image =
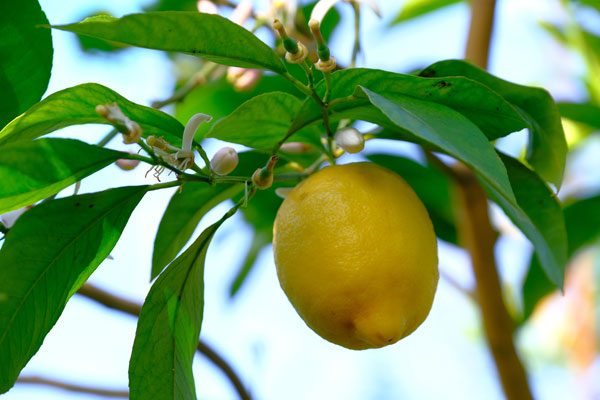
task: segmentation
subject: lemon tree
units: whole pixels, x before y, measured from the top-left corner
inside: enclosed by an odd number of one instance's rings
[[[563,210],[555,194],[562,183],[567,147],[558,106],[544,89],[513,84],[462,60],[442,60],[412,75],[355,66],[360,32],[350,65],[339,65],[326,43],[341,17],[330,2],[318,2],[311,19],[312,4],[283,20],[247,13],[255,28],[271,25],[269,45],[240,25],[217,14],[182,11],[195,2],[179,7],[161,3],[155,10],[116,18],[102,14],[73,24],[48,26],[36,0],[27,0],[0,14],[3,24],[11,28],[1,48],[3,54],[31,56],[23,42],[38,45],[44,58],[32,73],[18,68],[14,57],[0,57],[4,93],[15,94],[3,108],[0,135],[0,206],[3,241],[0,251],[0,394],[8,391],[58,319],[65,306],[115,246],[131,214],[147,192],[180,186],[162,217],[154,245],[153,263],[148,275],[156,279],[141,310],[129,368],[131,398],[195,399],[192,365],[203,317],[205,255],[216,230],[238,210],[255,230],[254,239],[237,276],[232,278],[231,295],[239,289],[261,250],[273,241],[277,273],[283,289],[306,324],[327,340],[354,350],[386,346],[410,334],[423,322],[431,308],[438,279],[437,238],[462,247],[468,210],[456,214],[455,188],[473,185],[499,206],[531,242],[536,253],[526,285],[528,311],[546,291],[562,287],[568,255],[599,234],[598,229],[578,230],[577,223],[598,201],[593,200]],[[110,43],[108,48],[132,46],[198,56],[198,66],[171,97],[150,107],[132,102],[111,89],[92,83],[66,88],[39,100],[46,87],[52,51],[48,27]],[[61,190],[119,160],[140,162],[148,166],[148,179],[139,185],[106,189],[96,193],[69,195]],[[424,162],[362,151],[366,140],[409,141],[421,147]],[[102,141],[93,145],[83,129],[78,140],[43,137],[64,127],[91,123],[105,124],[110,130]],[[528,151],[519,160],[504,154],[495,147],[495,140],[526,128],[529,133]],[[235,206],[183,251],[204,214],[228,198]],[[239,154],[229,148],[210,160],[202,145],[204,138],[215,138],[251,148]],[[104,147],[119,134],[133,152],[116,151]],[[576,105],[564,105],[560,110],[592,123]],[[348,164],[343,153],[354,153],[371,161]],[[374,131],[359,132],[357,121],[375,124]],[[428,11],[421,9],[399,17],[398,22]],[[176,102],[174,116],[159,109]],[[25,74],[34,76],[31,87],[23,85]],[[362,1],[355,1],[354,9],[358,14]],[[456,2],[438,2],[432,9]]]

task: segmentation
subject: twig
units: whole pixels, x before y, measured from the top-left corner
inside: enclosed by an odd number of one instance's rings
[[[456,290],[463,294],[471,300],[477,303],[477,295],[473,289],[466,288],[462,285],[457,282],[451,275],[440,269],[440,277],[443,279],[451,286]]]
[[[138,304],[114,295],[92,285],[86,282],[77,293],[83,296],[93,300],[109,308],[123,312],[137,317],[140,313],[142,306]],[[251,400],[251,396],[247,391],[239,378],[231,366],[213,349],[206,343],[199,339],[198,351],[205,356],[219,368],[227,377],[235,388],[241,400]]]
[[[70,391],[90,394],[107,397],[128,398],[130,393],[126,390],[112,390],[82,386],[40,377],[32,376],[30,377],[20,377],[16,380],[19,383],[38,384],[50,386]]]

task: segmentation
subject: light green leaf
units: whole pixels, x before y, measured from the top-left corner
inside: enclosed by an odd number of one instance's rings
[[[3,183],[0,187],[0,214],[33,204],[56,193],[62,189],[101,169],[121,158],[131,158],[131,154],[106,149],[76,140],[68,139],[44,138],[30,142],[21,142],[11,143],[2,147],[2,161],[0,165],[0,178]]]
[[[451,195],[451,184],[445,174],[438,170],[430,166],[424,166],[407,158],[385,154],[370,154],[366,156],[370,161],[383,166],[397,173],[409,184],[426,207],[433,224],[436,236],[450,243],[457,244],[457,235]]]
[[[243,184],[229,185],[221,184],[214,187],[205,183],[187,182],[181,191],[177,191],[172,197],[162,218],[155,238],[152,262],[151,280],[161,273],[165,266],[172,261],[189,240],[201,219],[210,210],[223,201],[241,193],[244,189]]]
[[[124,114],[132,120],[139,123],[143,131],[144,137],[151,135],[164,136],[165,140],[176,146],[180,146],[183,127],[178,121],[164,112],[133,103],[107,87],[93,83],[87,83],[62,90],[49,96],[9,123],[0,133],[0,145],[18,141],[28,141],[68,126],[91,123],[108,124],[107,120],[96,113],[95,109],[96,105],[117,102]]]
[[[130,398],[134,400],[139,399],[168,399],[179,400],[196,399],[196,394],[192,369],[193,356],[198,344],[203,315],[204,295],[204,264],[208,246],[215,232],[225,219],[225,217],[205,230],[194,243],[161,274],[153,285],[146,299],[140,314],[129,369]]]
[[[577,201],[564,208],[564,217],[568,241],[568,257],[569,259],[580,249],[596,240],[600,237],[600,196],[596,196]],[[538,258],[534,256],[531,261],[528,273],[524,282],[522,290],[523,300],[523,316],[521,322],[526,321],[531,315],[537,303],[546,295],[555,290],[555,286],[548,278],[541,267]]]
[[[91,17],[79,23],[57,26],[53,28],[138,47],[197,55],[214,62],[233,66],[271,70],[280,73],[286,73],[285,66],[273,50],[246,29],[218,15],[178,11],[165,11],[126,15],[121,18],[103,16]]]
[[[413,19],[435,11],[439,10],[448,6],[463,2],[465,0],[408,0],[403,6],[399,13],[390,24],[392,25],[396,25]]]
[[[528,123],[530,132],[530,136],[527,160],[541,177],[559,187],[562,181],[566,158],[567,146],[557,107],[549,93],[544,89],[519,85],[498,78],[481,69],[461,60],[448,60],[433,64],[424,70],[420,75],[428,77],[447,77],[464,76],[479,82],[485,85],[502,96],[509,102],[514,105]]]
[[[295,96],[281,92],[272,92],[259,95],[245,102],[228,116],[220,120],[212,126],[206,136],[255,148],[268,148],[273,146],[285,137],[292,121],[302,104]],[[299,131],[292,140],[310,143],[320,147],[321,145],[319,131],[314,127]]]
[[[513,222],[531,241],[546,274],[556,286],[562,289],[564,280],[564,273],[567,257],[567,242],[564,219],[558,201],[550,189],[540,177],[517,160],[506,155],[500,154],[506,168],[518,204],[514,204],[484,182],[490,196],[505,212]]]
[[[11,388],[21,370],[40,347],[45,336],[57,321],[68,300],[88,278],[100,263],[107,257],[119,238],[131,213],[146,192],[145,185],[107,190],[103,192],[69,197],[43,203],[26,212],[6,235],[6,241],[0,251],[0,394]]]
[[[425,78],[378,70],[358,68],[338,71],[331,75],[332,86],[331,99],[350,99],[358,85],[384,96],[402,95],[447,106],[460,113],[470,120],[491,140],[499,138],[527,127],[527,123],[516,109],[503,98],[487,87],[473,80],[463,77],[448,77],[437,79]],[[295,131],[322,118],[321,109],[312,98],[307,98],[304,102],[292,124],[291,131]],[[365,100],[355,100],[334,104],[331,120],[340,120],[340,113],[352,119],[360,119],[351,115],[353,111],[365,105]],[[320,83],[316,88],[318,95],[323,96],[325,89],[324,83]]]
[[[471,168],[481,179],[493,187],[509,201],[515,202],[513,193],[504,166],[495,152],[493,147],[480,130],[464,116],[445,106],[401,95],[384,97],[365,88],[359,87],[357,91],[357,96],[361,93],[377,108],[399,129],[415,137],[416,141],[427,145],[450,155],[461,161]]]
[[[17,2],[5,1],[0,2],[0,31],[2,39],[0,43],[0,94],[0,127],[4,126],[11,120],[26,110],[40,99],[47,88],[51,73],[53,53],[52,40],[49,30],[37,27],[41,24],[49,23],[37,0],[21,0]]]

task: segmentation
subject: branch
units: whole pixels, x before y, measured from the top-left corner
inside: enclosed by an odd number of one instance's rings
[[[81,386],[53,380],[45,378],[32,376],[33,377],[19,377],[17,380],[18,383],[24,383],[46,385],[70,391],[97,395],[107,397],[128,398],[130,393],[126,390],[111,390]]]
[[[140,313],[142,306],[137,303],[124,299],[107,292],[86,282],[76,293],[93,300],[109,308],[123,312],[137,317]],[[227,377],[235,388],[241,400],[251,400],[251,396],[247,391],[239,378],[231,366],[213,349],[207,344],[199,339],[198,352],[202,354],[217,366]]]
[[[473,0],[471,3],[471,18],[465,54],[465,58],[481,68],[486,69],[489,55],[489,50],[491,34],[493,26],[495,7],[495,0]]]

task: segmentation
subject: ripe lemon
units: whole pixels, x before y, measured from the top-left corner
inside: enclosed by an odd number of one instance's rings
[[[302,182],[290,192],[278,211],[274,226],[274,252],[279,282],[290,301],[307,325],[326,340],[351,349],[361,349],[382,347],[393,343],[413,332],[425,319],[431,308],[439,276],[437,265],[437,244],[431,221],[424,206],[412,189],[400,176],[371,162],[325,167]]]

